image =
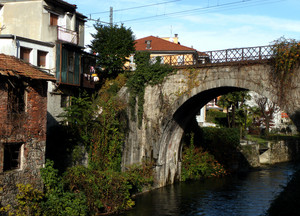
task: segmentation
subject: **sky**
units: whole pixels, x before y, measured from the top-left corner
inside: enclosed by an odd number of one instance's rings
[[[93,25],[96,20],[101,20],[106,26],[110,21],[110,7],[113,7],[113,23],[119,25],[123,24],[127,28],[131,28],[136,39],[142,38],[148,36],[169,37],[178,34],[179,42],[183,45],[194,48],[200,51],[222,50],[223,49],[247,47],[268,45],[281,37],[292,39],[300,40],[300,0],[83,0],[66,0],[67,2],[78,5],[77,11],[83,14],[93,20],[87,20],[85,28],[85,44],[88,45],[92,39],[91,33],[95,32]]]

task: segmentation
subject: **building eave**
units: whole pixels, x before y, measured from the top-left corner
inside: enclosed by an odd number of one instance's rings
[[[49,42],[45,42],[32,39],[18,36],[17,35],[9,34],[0,34],[0,39],[14,39],[18,40],[32,43],[41,45],[50,47],[54,47],[56,45],[53,43]]]
[[[74,12],[75,10],[76,12],[77,7],[76,5],[67,3],[67,2],[60,0],[45,0],[45,2],[50,3],[58,7],[60,7],[68,11]]]

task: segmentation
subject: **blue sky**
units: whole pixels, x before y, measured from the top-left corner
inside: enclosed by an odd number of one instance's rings
[[[200,51],[218,50],[222,49],[255,46],[268,45],[273,41],[281,37],[290,38],[300,40],[300,0],[141,0],[67,0],[69,3],[76,4],[79,12],[93,19],[99,19],[105,22],[109,22],[109,13],[110,7],[113,7],[113,19],[114,23],[119,24],[123,23],[127,28],[131,28],[135,35],[136,39],[152,35],[162,37],[168,37],[178,33],[180,43],[186,46],[193,47]],[[88,21],[86,24],[86,46],[91,39],[90,33],[94,31],[93,25],[95,21]]]

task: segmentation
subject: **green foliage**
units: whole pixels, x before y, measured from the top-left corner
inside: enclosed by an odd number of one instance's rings
[[[2,212],[4,214],[2,215],[17,216],[29,216],[27,215],[37,216],[42,215],[42,203],[44,196],[43,192],[33,188],[32,185],[28,184],[25,185],[21,184],[17,184],[18,191],[19,191],[16,197],[16,205],[13,209],[10,205],[3,207],[0,206],[0,216]]]
[[[94,122],[92,121],[95,117],[97,113],[96,113],[98,108],[94,102],[95,100],[94,96],[90,97],[86,92],[83,92],[81,96],[77,97],[71,97],[71,105],[65,108],[65,111],[62,116],[64,119],[63,123],[68,126],[69,131],[70,129],[71,136],[69,137],[69,141],[76,145],[82,145],[88,148],[90,140],[90,135],[89,131],[93,126]]]
[[[94,126],[92,130],[92,138],[91,143],[92,147],[90,153],[90,166],[94,167],[101,170],[111,170],[120,171],[121,159],[121,149],[124,142],[124,133],[122,130],[122,123],[120,120],[120,113],[124,109],[125,105],[118,99],[113,97],[105,101],[100,100],[99,105],[102,111],[97,120],[97,125]]]
[[[226,117],[226,113],[222,112],[218,110],[212,109],[206,111],[206,120],[207,122],[211,122],[223,127],[227,126]]]
[[[202,128],[202,132],[201,145],[204,149],[208,151],[213,155],[214,155],[215,159],[225,167],[228,171],[231,169],[232,165],[236,164],[237,161],[239,161],[239,155],[238,148],[240,144],[240,136],[239,129],[237,128]]]
[[[219,101],[218,100],[218,105],[226,109],[227,113],[228,127],[235,127],[240,126],[244,128],[245,128],[245,119],[247,111],[247,105],[245,104],[246,100],[252,99],[249,93],[249,91],[239,91],[237,92],[232,92],[225,95],[222,95]],[[232,109],[231,114],[229,111],[230,107]]]
[[[123,25],[119,26],[116,25],[112,26],[104,26],[99,22],[94,25],[97,34],[92,34],[93,39],[91,43],[90,47],[92,51],[97,53],[98,59],[97,63],[102,69],[100,76],[106,77],[110,77],[114,78],[120,73],[124,72],[124,65],[130,55],[134,53],[135,50],[134,45],[134,38],[132,30],[130,28],[126,29]]]
[[[131,108],[131,114],[132,120],[135,120],[135,116],[136,102],[138,102],[138,108],[137,112],[138,122],[139,127],[141,126],[143,117],[144,94],[147,84],[154,85],[161,83],[167,75],[174,71],[172,67],[168,65],[161,64],[160,57],[157,57],[155,64],[151,64],[150,59],[150,53],[146,52],[137,52],[135,55],[135,62],[137,66],[135,71],[129,76],[127,83],[130,93],[130,98],[129,104]]]
[[[202,128],[203,130],[203,137],[205,145],[212,145],[217,147],[218,145],[223,147],[224,148],[235,148],[239,146],[240,142],[240,138],[238,129],[232,128]]]
[[[152,184],[152,173],[148,168],[142,167],[131,168],[125,173],[121,173],[121,152],[124,141],[124,133],[126,120],[123,111],[126,105],[118,98],[117,93],[121,87],[125,84],[126,80],[124,75],[120,74],[114,79],[106,79],[96,97],[90,97],[84,94],[79,98],[74,98],[71,105],[66,109],[65,118],[65,125],[71,133],[66,135],[74,134],[74,137],[67,138],[73,142],[72,150],[74,159],[82,157],[82,147],[84,146],[89,155],[89,162],[88,167],[77,165],[67,169],[62,178],[56,169],[53,168],[53,163],[48,161],[45,168],[41,171],[45,186],[45,194],[44,211],[49,215],[83,215],[87,214],[96,215],[102,213],[108,213],[117,212],[132,207],[134,203],[131,198],[132,193],[140,191],[144,186],[148,186]]]
[[[227,174],[223,166],[215,160],[214,156],[205,151],[204,152],[202,148],[196,147],[194,146],[193,135],[191,137],[191,142],[189,146],[184,148],[183,153],[182,163],[181,178],[182,181],[191,180],[195,180],[203,178],[212,177],[219,177]]]
[[[58,174],[58,170],[53,168],[53,161],[48,160],[44,166],[46,167],[41,169],[41,175],[45,185],[45,200],[42,204],[43,208],[43,215],[54,215],[52,216],[59,215],[87,215],[87,204],[85,195],[79,191],[72,192],[64,190],[64,183],[62,178]]]
[[[144,189],[150,188],[153,184],[153,163],[145,163],[141,165],[133,165],[128,168],[125,173],[127,180],[132,187],[130,191],[130,193],[134,194],[140,192]]]
[[[21,184],[17,185],[19,192],[16,197],[17,206],[13,209],[9,206],[4,207],[0,209],[0,212],[7,212],[11,215],[22,216],[34,215],[38,216],[42,215],[47,216],[54,216],[58,215],[67,216],[71,215],[78,216],[88,215],[87,208],[87,204],[85,196],[82,192],[78,191],[68,191],[64,189],[64,182],[62,178],[58,175],[58,170],[54,169],[52,161],[47,160],[45,167],[41,169],[41,175],[44,182],[45,188],[44,193],[38,190],[33,188],[30,184],[25,185]]]
[[[80,166],[70,168],[65,176],[65,180],[68,182],[69,188],[73,191],[83,191],[86,195],[88,202],[89,212],[93,214],[106,213],[111,212],[115,212],[127,209],[134,205],[134,201],[132,201],[130,192],[129,192],[132,186],[127,179],[127,176],[122,173],[113,171],[111,170],[103,171],[87,168]]]
[[[299,66],[300,58],[300,42],[293,39],[286,39],[282,37],[277,40],[273,42],[273,56],[271,64],[272,68],[270,71],[270,76],[273,80],[274,88],[278,91],[274,93],[276,93],[279,99],[278,102],[279,105],[284,105],[288,101],[287,97],[293,86],[292,84],[293,78],[296,74],[295,75],[295,70],[296,66]]]
[[[274,40],[273,47],[274,56],[273,63],[273,68],[274,68],[272,72],[275,79],[282,83],[287,81],[292,77],[294,69],[297,64],[299,64],[300,58],[300,42],[293,39],[286,39],[282,37],[275,41]]]

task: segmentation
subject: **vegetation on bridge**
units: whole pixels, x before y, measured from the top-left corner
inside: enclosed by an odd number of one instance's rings
[[[138,123],[139,127],[141,126],[143,117],[143,113],[144,99],[145,89],[147,85],[155,85],[161,83],[167,75],[173,72],[175,70],[171,66],[167,65],[161,64],[161,60],[160,57],[156,57],[156,61],[153,65],[150,60],[150,53],[146,52],[137,52],[135,55],[136,70],[132,72],[129,76],[127,83],[130,93],[130,99],[129,103],[131,110],[131,116],[132,120],[136,120],[136,103],[138,104],[137,113]]]
[[[275,89],[277,89],[277,95],[279,98],[279,102],[278,100],[279,105],[284,105],[287,101],[288,96],[290,92],[293,88],[292,82],[295,76],[295,68],[299,67],[300,59],[300,42],[296,40],[292,39],[286,39],[282,37],[275,41],[274,40],[273,48],[274,56],[272,60],[272,69],[270,72],[271,77],[273,80],[275,85]]]

